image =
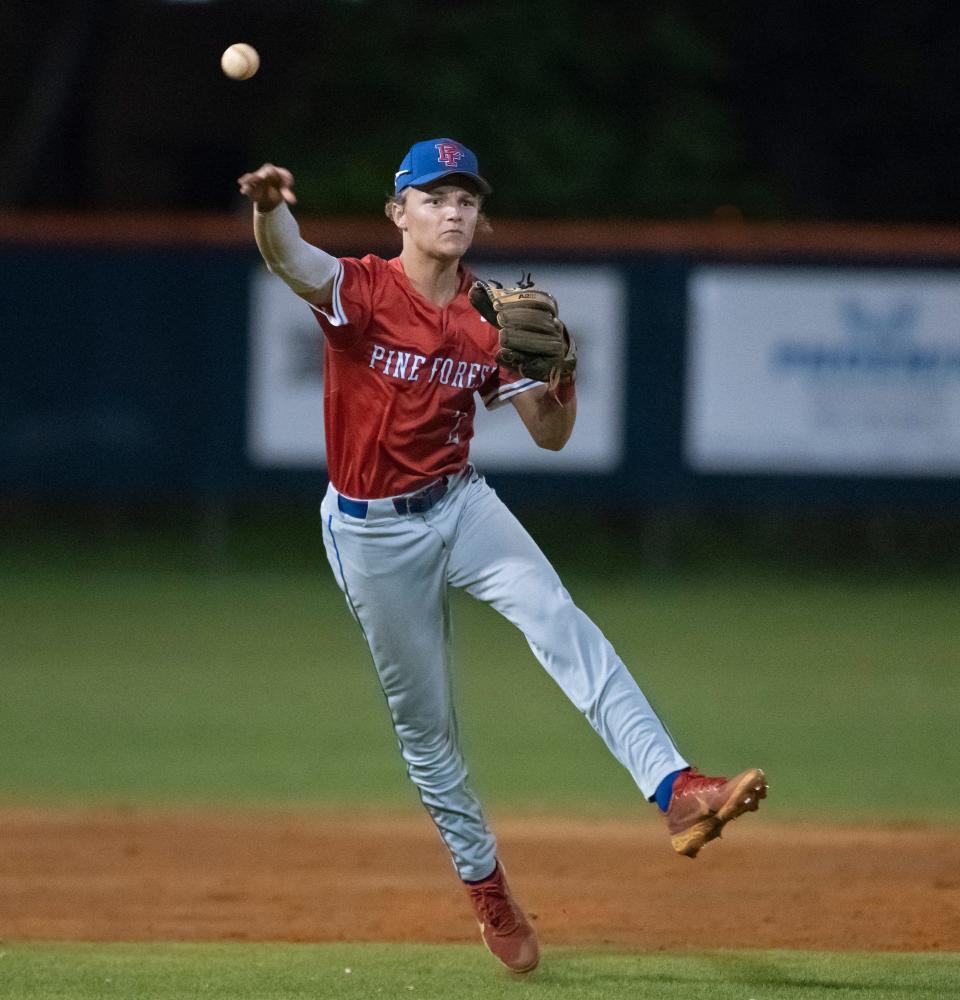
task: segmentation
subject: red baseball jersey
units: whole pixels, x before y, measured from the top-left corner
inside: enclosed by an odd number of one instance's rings
[[[336,490],[354,499],[373,499],[403,494],[466,465],[475,412],[475,393],[490,409],[539,384],[498,366],[495,357],[498,346],[497,332],[469,303],[467,293],[474,277],[461,268],[459,293],[443,308],[422,297],[408,279],[398,257],[388,261],[371,254],[361,259],[343,258],[334,285],[331,306],[313,309],[325,334],[324,375],[324,411],[328,473]]]

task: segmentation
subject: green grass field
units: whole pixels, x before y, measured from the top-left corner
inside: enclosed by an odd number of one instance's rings
[[[422,1000],[487,1000],[528,997],[538,1000],[690,1000],[695,997],[716,1000],[856,1000],[938,1000],[955,994],[960,982],[960,955],[872,954],[724,951],[675,955],[629,955],[561,949],[546,950],[542,967],[529,977],[518,978],[492,967],[488,955],[472,946],[162,944],[138,945],[88,945],[8,944],[0,947],[0,994],[13,1000],[109,1000],[192,1000],[198,998],[241,1000],[292,1000],[322,997],[364,1000],[377,997]]]
[[[241,566],[218,572],[179,563],[176,553],[122,549],[39,556],[15,552],[0,563],[2,694],[0,708],[0,801],[80,800],[307,804],[356,803],[419,807],[405,777],[371,662],[325,565]],[[948,819],[960,816],[960,800],[944,794],[942,774],[957,771],[960,704],[958,577],[929,575],[809,575],[715,568],[682,574],[638,573],[607,558],[601,567],[571,561],[559,567],[572,594],[616,645],[689,758],[718,773],[759,762],[772,779],[771,815]],[[628,777],[534,660],[520,634],[487,608],[459,594],[455,602],[456,674],[460,720],[475,785],[491,805],[522,812],[625,812],[642,807]]]
[[[0,670],[0,803],[169,803],[420,808],[405,776],[365,649],[324,564],[300,554],[245,557],[217,570],[199,565],[187,549],[153,542],[132,545],[9,547],[0,563]],[[684,752],[704,768],[718,771],[765,765],[773,786],[765,811],[773,822],[799,816],[812,820],[957,821],[960,805],[943,780],[958,770],[960,616],[956,575],[927,573],[804,572],[724,566],[670,573],[641,570],[607,551],[597,562],[555,559],[573,596],[603,627],[668,723]],[[478,946],[98,944],[0,942],[0,998],[18,998],[358,997],[482,998],[730,998],[734,1000],[946,997],[960,991],[960,955],[733,952],[628,955],[548,948],[542,970],[525,981],[510,979]],[[490,808],[502,813],[630,814],[648,808],[597,738],[538,667],[519,634],[486,608],[456,599],[456,676],[461,723],[475,786]]]

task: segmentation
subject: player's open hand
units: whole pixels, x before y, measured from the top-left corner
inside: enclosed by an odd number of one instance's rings
[[[297,199],[293,191],[294,177],[288,169],[267,163],[257,170],[243,175],[237,179],[241,194],[249,198],[262,211],[270,211],[281,203],[295,204]]]

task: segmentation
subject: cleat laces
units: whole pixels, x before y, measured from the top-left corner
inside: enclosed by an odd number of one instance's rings
[[[510,934],[517,928],[518,922],[511,905],[501,888],[495,885],[479,885],[471,887],[470,891],[477,904],[477,908],[481,913],[483,923],[491,928],[499,934]]]

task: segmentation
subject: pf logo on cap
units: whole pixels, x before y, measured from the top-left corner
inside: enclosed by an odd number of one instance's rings
[[[456,167],[460,160],[464,158],[464,153],[455,145],[451,143],[437,143],[436,148],[438,152],[438,162],[442,163],[446,166],[451,168]]]

